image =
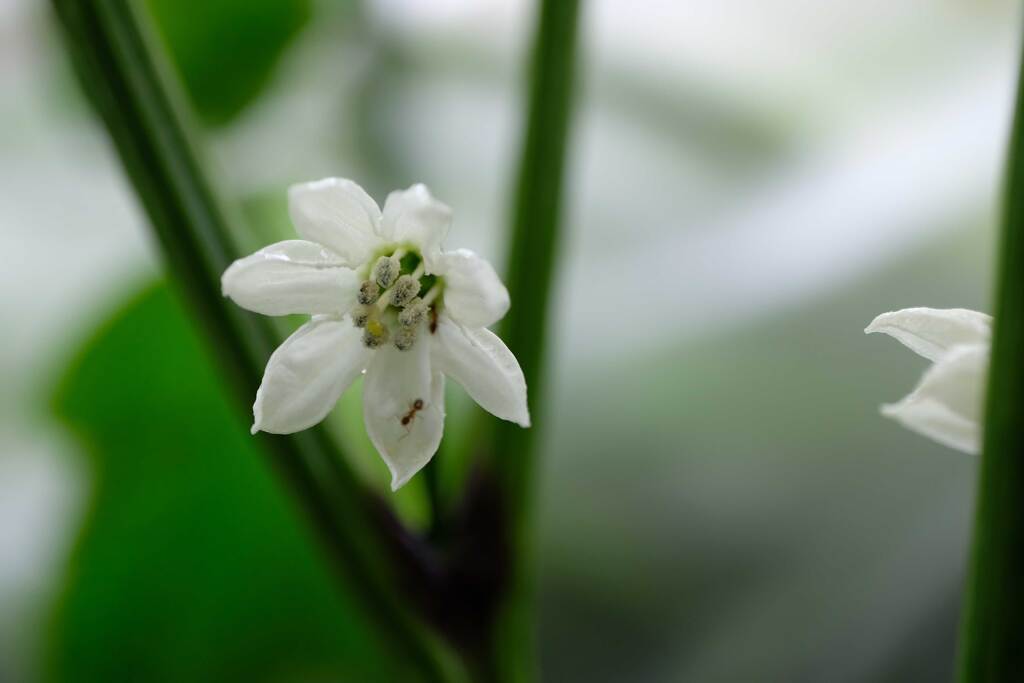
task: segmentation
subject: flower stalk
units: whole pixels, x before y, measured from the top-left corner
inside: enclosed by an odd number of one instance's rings
[[[526,122],[512,208],[509,256],[506,271],[506,283],[514,304],[505,319],[500,334],[520,362],[530,389],[531,415],[543,414],[544,381],[550,296],[559,252],[563,189],[576,71],[576,53],[579,0],[540,0],[529,74]],[[500,680],[521,681],[536,678],[534,615],[532,605],[533,526],[532,495],[534,484],[536,429],[522,430],[493,423],[489,443],[481,448],[492,455],[491,463],[500,490],[505,536],[511,564],[504,598],[499,605],[493,647],[494,668]]]
[[[1017,680],[1024,669],[1024,563],[1024,63],[1023,59],[1007,159],[994,312],[994,327],[984,423],[984,431],[972,553],[959,652],[959,680],[963,683],[988,683]]]

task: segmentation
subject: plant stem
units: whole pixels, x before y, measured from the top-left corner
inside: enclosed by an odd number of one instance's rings
[[[231,239],[229,220],[206,178],[176,93],[143,20],[127,0],[53,0],[71,58],[84,89],[102,118],[129,177],[148,214],[174,282],[203,323],[207,336],[246,407],[252,401],[266,360],[278,341],[266,322],[229,304],[220,293],[220,274],[239,255]],[[311,517],[334,562],[384,638],[421,679],[435,681],[452,680],[452,662],[429,631],[402,605],[395,569],[370,520],[371,500],[324,429],[316,429],[291,436],[260,436],[275,466]]]
[[[443,454],[439,451],[432,460],[422,470],[426,492],[427,502],[429,509],[429,518],[428,537],[435,538],[441,534],[445,513],[441,489],[439,465],[439,459]]]
[[[961,631],[959,673],[962,683],[989,683],[1018,680],[1024,670],[1024,57],[1018,84],[1016,107],[1009,148],[1005,181],[992,347],[986,401],[984,443],[979,482],[971,567]]]
[[[577,31],[579,8],[578,0],[540,0],[529,74],[529,100],[511,222],[511,246],[506,270],[508,287],[513,304],[503,324],[502,336],[522,365],[529,389],[531,413],[536,424],[542,422],[548,316],[555,265],[559,252],[563,181],[575,79]],[[535,677],[534,630],[532,603],[532,497],[537,427],[525,430],[506,422],[494,424],[491,443],[492,463],[501,491],[502,513],[511,561],[506,594],[500,605],[495,637],[496,672],[504,680],[527,680]]]

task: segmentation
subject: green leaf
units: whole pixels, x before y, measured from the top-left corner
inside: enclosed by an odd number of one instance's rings
[[[310,13],[310,0],[146,0],[146,4],[189,96],[200,117],[208,124],[222,124],[228,122],[257,97],[270,79],[275,67],[288,45],[308,20]]]
[[[74,552],[54,620],[49,662],[50,679],[82,681],[169,681],[397,680],[393,660],[385,657],[346,590],[337,590],[300,516],[275,481],[254,438],[223,392],[218,375],[178,303],[163,286],[151,286],[123,306],[82,350],[62,380],[54,403],[57,416],[73,430],[88,457],[95,481],[93,499]]]

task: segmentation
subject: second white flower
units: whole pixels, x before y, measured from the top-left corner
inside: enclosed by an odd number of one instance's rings
[[[880,315],[866,328],[865,333],[881,332],[890,335],[915,352],[933,362],[912,393],[896,403],[882,406],[882,413],[909,428],[945,445],[972,454],[980,452],[983,397],[990,349],[991,317],[983,313],[964,309],[909,308]]]

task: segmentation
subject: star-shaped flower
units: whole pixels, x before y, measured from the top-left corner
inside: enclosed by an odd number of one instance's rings
[[[980,450],[983,397],[989,358],[992,318],[986,314],[965,309],[911,308],[879,315],[866,329],[866,333],[882,332],[892,336],[909,348],[934,363],[925,373],[914,391],[897,403],[882,406],[882,413],[898,421],[906,427],[950,447],[976,455]]]
[[[329,178],[289,188],[289,212],[300,239],[276,243],[233,263],[222,276],[223,292],[240,306],[265,315],[308,314],[313,317],[286,340],[270,357],[255,402],[253,432],[292,433],[311,427],[325,418],[345,390],[364,372],[363,409],[366,431],[392,474],[392,490],[399,488],[427,463],[439,447],[444,425],[444,377],[454,378],[479,405],[497,417],[529,427],[525,378],[515,357],[497,336],[485,328],[503,318],[510,304],[508,292],[489,263],[469,250],[443,251],[442,247],[452,213],[421,184],[389,194],[382,211],[360,186],[347,179]]]

